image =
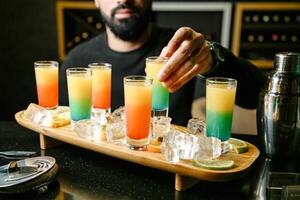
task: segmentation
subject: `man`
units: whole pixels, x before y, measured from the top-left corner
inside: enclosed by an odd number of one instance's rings
[[[165,67],[159,72],[158,78],[171,93],[169,111],[173,124],[185,125],[191,116],[191,105],[193,100],[195,83],[195,75],[200,74],[207,76],[221,76],[234,78],[238,80],[237,99],[236,103],[242,107],[251,108],[256,108],[258,94],[265,81],[263,74],[251,64],[241,59],[237,58],[230,52],[217,44],[206,42],[203,35],[187,27],[181,28],[176,31],[156,27],[150,22],[151,8],[152,0],[95,0],[95,4],[100,10],[103,21],[106,26],[106,32],[80,45],[71,51],[68,57],[63,64],[60,75],[62,104],[67,104],[67,86],[65,69],[71,67],[86,66],[90,63],[97,62],[107,62],[112,64],[112,110],[124,104],[123,91],[123,77],[128,75],[141,74],[145,74],[145,58],[149,56],[160,55],[169,57],[169,60]]]

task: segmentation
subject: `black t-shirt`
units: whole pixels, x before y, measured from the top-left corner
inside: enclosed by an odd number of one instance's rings
[[[123,77],[130,75],[145,75],[145,58],[151,56],[159,55],[162,49],[166,46],[168,42],[174,34],[174,30],[158,28],[153,28],[152,34],[148,41],[141,48],[128,52],[118,52],[111,50],[108,46],[106,33],[103,33],[71,50],[67,58],[61,67],[60,72],[60,103],[63,105],[68,105],[66,71],[67,68],[76,67],[87,67],[89,63],[98,62],[106,62],[112,64],[112,86],[111,111],[124,104],[124,100]],[[256,108],[258,92],[265,80],[263,75],[256,68],[246,61],[237,58],[228,51],[226,49],[226,62],[215,72],[211,75],[216,76],[220,76],[236,78],[238,80],[237,99],[237,104],[247,108]],[[194,91],[195,85],[200,83],[194,78],[186,84],[178,91],[170,95],[169,114],[172,119],[172,124],[186,125],[188,120],[191,118],[191,107],[194,96]]]

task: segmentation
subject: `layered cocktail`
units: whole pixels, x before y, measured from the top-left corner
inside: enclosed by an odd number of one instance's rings
[[[97,121],[102,125],[106,123],[106,121],[105,114],[110,113],[111,107],[111,81],[112,73],[111,64],[107,63],[91,63],[93,64],[89,64],[89,68],[92,69],[92,118]]]
[[[37,91],[38,99],[38,104],[43,107],[48,108],[50,109],[55,108],[58,106],[58,73],[59,75],[58,68],[58,62],[54,61],[38,61],[34,63],[35,69],[35,74]]]
[[[225,142],[230,138],[231,134],[232,121],[233,115],[233,111],[235,100],[237,81],[234,79],[218,77],[213,78],[208,78],[206,81],[206,136],[213,136],[218,138],[222,141]]]
[[[138,150],[144,150],[149,143],[150,121],[151,116],[152,94],[152,83],[153,79],[149,77],[143,76],[128,76],[124,78],[124,88],[125,104],[126,126],[126,133],[127,143],[131,149]]]
[[[88,68],[70,68],[68,69],[67,70],[67,80],[68,88],[69,104],[71,115],[71,120],[72,124],[77,121],[84,119],[90,119],[91,115],[92,90],[92,70]]]
[[[152,116],[168,116],[169,98],[169,93],[168,91],[157,78],[157,75],[161,68],[165,65],[168,60],[167,58],[163,57],[149,57],[147,58],[146,59],[146,73],[149,77],[153,78],[153,82],[152,101]]]

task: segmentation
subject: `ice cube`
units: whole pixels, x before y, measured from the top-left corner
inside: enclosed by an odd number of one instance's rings
[[[117,122],[110,122],[106,124],[106,137],[108,142],[116,144],[124,144],[126,143],[125,132],[125,125],[123,121],[119,121]]]
[[[97,122],[102,126],[106,124],[107,122],[107,117],[106,117],[108,113],[107,114],[107,110],[103,109],[92,108],[91,115],[92,113],[91,119]]]
[[[24,112],[24,117],[29,120],[32,121],[33,121],[34,116],[41,110],[46,110],[46,109],[36,104],[32,103],[30,103],[26,110]]]
[[[162,145],[162,152],[164,155],[166,160],[172,163],[176,163],[179,162],[179,159],[185,159],[190,160],[194,158],[195,154],[198,150],[199,148],[198,139],[199,138],[194,135],[182,132],[173,128],[171,128],[171,129],[164,137]]]
[[[27,108],[24,113],[24,118],[30,121],[35,124],[40,125],[38,126],[53,127],[58,127],[66,125],[70,123],[70,117],[69,108],[64,106],[61,106],[55,109],[47,109],[43,107],[37,105],[33,103],[31,103]]]
[[[28,107],[24,113],[24,117],[33,123],[42,126],[51,127],[53,120],[51,111],[35,104],[31,103]]]
[[[161,116],[157,116],[159,117],[154,117],[151,119],[152,127],[152,139],[156,139],[161,138],[169,132],[171,127],[171,120],[173,120],[169,117]]]
[[[199,148],[198,137],[195,136],[191,134],[187,134],[181,133],[183,135],[181,144],[180,155],[179,153],[180,158],[186,160],[190,160],[194,158],[195,154],[198,150]]]
[[[163,152],[163,154],[166,160],[171,163],[175,164],[179,162],[180,160],[179,153],[179,149],[177,148],[173,148],[169,146],[165,146]]]
[[[112,119],[112,121],[116,122],[119,121],[125,121],[125,110],[124,106],[120,106],[120,107],[114,110],[111,115]]]
[[[180,135],[176,132],[174,128],[171,128],[169,132],[164,136],[162,145],[161,146],[161,151],[167,161],[175,164],[179,162],[180,158],[179,159],[180,146],[177,140]]]
[[[199,148],[195,156],[195,159],[213,159],[218,158],[221,154],[222,153],[221,140],[215,137],[213,137],[199,136],[198,138]]]
[[[187,125],[187,129],[189,133],[196,135],[205,135],[205,121],[198,118],[193,118],[189,120]]]
[[[84,119],[84,120],[77,121],[74,125],[74,132],[75,132],[82,138],[95,142],[99,142],[101,139],[101,128],[100,124],[96,121],[88,119]]]
[[[48,110],[39,110],[41,111],[37,111],[34,115],[32,120],[33,122],[34,123],[40,125],[40,126],[51,127],[52,125],[53,120],[51,112]]]

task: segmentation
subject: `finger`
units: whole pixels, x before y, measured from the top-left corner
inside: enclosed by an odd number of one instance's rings
[[[177,30],[169,42],[167,46],[168,48],[168,54],[172,55],[178,48],[184,40],[190,37],[192,32],[191,33],[191,29],[187,27],[182,27]]]
[[[197,73],[204,73],[210,70],[211,68],[212,62],[210,55],[211,57],[211,53],[208,45],[207,44],[203,45],[203,46],[200,51],[200,55],[201,55],[196,63],[200,64],[201,66],[201,70]]]
[[[182,68],[190,69],[186,72],[179,70],[173,74],[174,76],[172,84],[169,85],[168,88],[170,92],[174,92],[184,85],[184,84],[190,80],[197,74],[200,72],[203,66],[203,60],[201,55],[203,55],[202,50],[205,48],[202,48],[198,53],[193,56],[186,62]]]
[[[168,54],[168,48],[166,47],[164,47],[161,52],[160,55],[160,57],[169,57]]]
[[[198,72],[200,68],[200,66],[201,65],[197,64],[193,66],[191,70],[186,73],[185,75],[180,78],[168,89],[170,93],[172,93],[176,91],[180,88],[190,80],[197,74],[197,70]]]
[[[198,52],[198,53],[193,56],[188,60],[185,62],[183,66],[178,69],[178,71],[174,72],[169,79],[165,82],[164,81],[164,86],[167,87],[170,92],[173,92],[177,90],[199,73],[208,71],[210,67],[208,61],[208,59],[210,52],[208,45],[203,45],[203,47]]]
[[[198,37],[193,40],[194,41],[189,41],[187,40],[182,42],[182,43],[179,49],[172,55],[167,63],[164,67],[158,74],[158,80],[163,81],[164,81],[169,78],[169,76],[181,66],[183,62],[185,62],[188,58],[189,57],[195,53],[193,52],[198,52],[200,48],[201,48],[203,44],[203,39],[200,37]]]
[[[193,67],[195,63],[193,61],[189,60],[187,60],[181,67],[170,76],[167,80],[163,82],[164,87],[169,88],[167,89],[171,88],[172,85],[176,82],[189,71],[190,71],[192,67]]]
[[[198,55],[198,57],[200,56],[198,53],[202,48],[205,42],[203,35],[197,33],[193,39],[194,40],[189,41],[187,40],[182,42],[182,44],[180,48],[172,55],[170,59],[165,66],[158,74],[158,80],[163,81],[164,81],[169,78],[170,75],[179,68],[182,63],[189,59],[194,55]]]

